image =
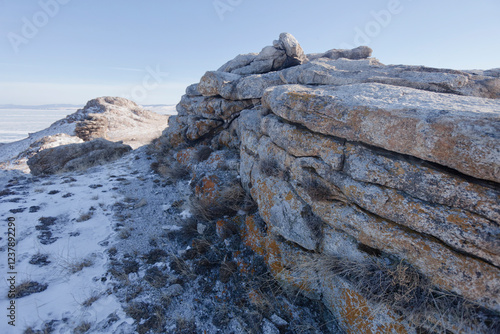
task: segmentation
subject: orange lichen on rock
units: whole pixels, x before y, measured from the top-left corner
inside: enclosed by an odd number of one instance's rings
[[[175,154],[175,158],[179,164],[186,165],[190,164],[193,158],[193,155],[196,150],[192,147],[191,147],[181,150]]]
[[[199,183],[195,188],[195,195],[200,198],[204,198],[212,200],[216,198],[218,193],[219,185],[220,187],[220,182],[219,178],[215,175],[209,175],[202,178]]]
[[[393,313],[387,308],[380,305],[376,306],[371,304],[366,298],[357,292],[344,281],[333,277],[327,281],[323,281],[324,303],[333,313],[343,329],[350,334],[368,333],[373,334],[398,333],[398,334],[413,333],[408,323],[405,323],[403,319]]]

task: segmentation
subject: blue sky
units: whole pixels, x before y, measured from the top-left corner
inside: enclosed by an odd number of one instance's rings
[[[374,48],[373,56],[386,64],[407,64],[460,69],[483,69],[500,67],[500,0],[461,1],[451,0],[370,0],[348,1],[322,0],[157,0],[0,0],[0,104],[25,104],[30,105],[56,103],[83,104],[94,97],[108,95],[129,97],[142,104],[176,104],[186,86],[197,81],[208,70],[213,70],[240,53],[258,52],[285,31],[294,35],[307,53],[321,52],[331,49],[363,44]]]

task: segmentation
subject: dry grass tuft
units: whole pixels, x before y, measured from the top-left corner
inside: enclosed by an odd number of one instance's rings
[[[175,180],[180,180],[187,179],[190,174],[190,168],[187,166],[182,165],[176,161],[174,161],[167,164],[159,164],[156,171],[161,175],[170,179]]]
[[[78,272],[82,270],[87,267],[89,267],[93,265],[93,261],[92,261],[88,259],[83,259],[85,260],[75,262],[73,263],[69,263],[69,271],[73,274]]]
[[[269,177],[276,177],[280,176],[281,172],[281,170],[279,166],[277,161],[273,158],[269,158],[262,159],[260,162],[259,167],[261,172],[265,175]]]
[[[89,322],[82,322],[81,324],[74,329],[73,333],[77,334],[81,334],[86,333],[90,330],[91,326],[91,323]]]
[[[189,203],[189,211],[197,218],[209,221],[219,217],[236,214],[240,210],[248,209],[249,203],[251,203],[246,193],[239,183],[235,182],[224,186],[217,196],[211,197],[203,197],[191,196]]]
[[[301,185],[313,201],[329,201],[334,200],[343,202],[347,202],[347,199],[339,189],[333,185],[329,187],[324,184],[314,177],[310,176],[301,181]]]
[[[48,285],[43,283],[39,283],[35,281],[25,281],[16,286],[15,291],[16,289],[16,298],[22,298],[26,296],[28,296],[34,293],[37,293],[45,291],[47,289]]]
[[[450,292],[444,292],[434,287],[428,278],[423,275],[410,265],[402,261],[388,265],[383,259],[375,258],[370,258],[363,261],[355,261],[339,257],[322,255],[313,260],[309,258],[297,266],[299,281],[307,280],[312,278],[311,272],[316,272],[323,277],[339,277],[347,281],[365,297],[376,305],[385,305],[403,316],[417,327],[426,328],[433,332],[446,332],[450,323],[461,332],[486,332],[498,329],[500,325],[500,317],[464,298]],[[375,314],[380,311],[376,306],[371,312]],[[318,281],[308,282],[317,285]]]
[[[181,228],[177,233],[178,235],[187,240],[197,236],[199,234],[198,231],[198,221],[193,218],[189,218],[183,221],[182,220]]]
[[[96,294],[90,297],[83,302],[82,305],[83,306],[87,308],[89,307],[100,298],[100,295]]]
[[[87,221],[91,219],[93,215],[93,212],[91,211],[87,212],[89,213],[81,214],[79,218],[76,219],[77,222],[83,222]]]
[[[119,238],[122,239],[128,239],[132,234],[132,229],[130,228],[123,228],[118,235]]]

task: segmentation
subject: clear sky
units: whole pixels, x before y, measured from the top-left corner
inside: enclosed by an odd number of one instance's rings
[[[277,38],[281,32],[288,32],[294,35],[307,53],[321,52],[334,48],[353,47],[362,44],[374,48],[373,56],[386,64],[407,64],[460,69],[484,69],[500,67],[500,0],[361,0],[357,1],[315,0],[39,0],[0,0],[0,104],[25,104],[30,105],[56,103],[83,104],[94,97],[108,95],[129,97],[142,104],[176,104],[186,86],[197,81],[208,70],[213,70],[240,53],[258,52]]]

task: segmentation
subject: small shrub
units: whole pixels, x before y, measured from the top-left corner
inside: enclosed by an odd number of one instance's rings
[[[98,295],[92,295],[92,296],[85,300],[82,304],[82,306],[86,307],[86,308],[90,307],[93,303],[99,299],[101,297]]]
[[[138,322],[142,319],[147,319],[148,315],[148,304],[147,304],[143,302],[136,302],[134,303],[130,303],[125,309],[126,314],[128,315],[136,321]]]
[[[117,248],[114,246],[108,249],[108,254],[111,256],[115,256],[118,252]]]
[[[16,298],[22,298],[32,294],[42,292],[46,290],[48,286],[48,285],[43,283],[39,283],[35,281],[25,281],[17,286],[16,289]]]
[[[89,328],[93,326],[92,325],[90,322],[85,322],[87,321],[83,322],[77,327],[73,330],[73,333],[77,334],[81,334],[86,333],[91,329]]]
[[[165,333],[164,325],[165,327],[165,317],[161,306],[157,305],[153,307],[152,312],[147,320],[138,324],[137,329],[138,334],[154,333]]]
[[[80,222],[82,222],[87,221],[91,219],[93,215],[93,212],[91,211],[87,212],[89,213],[81,214],[80,217],[75,221]]]
[[[167,280],[168,276],[162,273],[160,269],[157,267],[152,267],[148,269],[147,268],[144,278],[144,280],[148,282],[152,287],[156,288],[160,288],[166,285]]]
[[[247,196],[244,190],[239,183],[234,182],[225,186],[218,194],[218,196],[210,197],[200,197],[194,196],[190,198],[189,204],[189,208],[192,214],[197,218],[209,221],[226,215],[233,215],[244,208],[247,200]]]
[[[89,267],[93,265],[93,263],[92,261],[88,259],[84,259],[84,260],[73,263],[71,263],[69,268],[71,273],[73,274],[78,272],[82,270],[87,267]]]
[[[146,260],[147,265],[148,264],[155,264],[155,263],[164,261],[165,259],[168,255],[164,250],[160,249],[153,249],[147,254],[142,257]]]
[[[221,264],[219,272],[219,277],[221,282],[224,283],[228,283],[230,279],[237,270],[237,266],[236,262],[232,261],[228,261],[224,260]]]
[[[40,266],[45,266],[51,263],[50,259],[49,261],[48,259],[48,255],[46,254],[36,253],[38,254],[33,255],[29,262],[31,264]]]
[[[261,172],[265,175],[271,177],[276,177],[280,176],[281,172],[281,170],[277,162],[274,158],[266,158],[261,160],[259,165],[260,169]]]
[[[129,228],[125,228],[121,230],[118,236],[121,239],[128,239],[131,235],[131,230]]]
[[[157,171],[161,176],[167,177],[173,180],[182,180],[187,178],[190,174],[190,168],[187,166],[182,165],[176,161],[174,161],[169,164],[159,164]]]
[[[306,178],[302,181],[301,185],[305,190],[312,200],[317,201],[324,201],[335,200],[344,202],[348,202],[342,193],[339,188],[338,188],[331,184],[331,189],[317,179],[311,176],[311,177]]]
[[[192,218],[188,218],[188,219],[182,221],[180,230],[174,232],[182,239],[185,240],[189,240],[197,236],[198,235],[198,231],[197,226],[198,226],[198,222],[196,219]]]
[[[171,258],[170,267],[176,274],[184,276],[190,277],[194,274],[188,264],[184,260],[179,257],[172,255]]]
[[[194,157],[195,161],[200,162],[206,161],[210,156],[213,151],[209,146],[205,145],[201,145],[199,146],[198,146],[194,154]]]

